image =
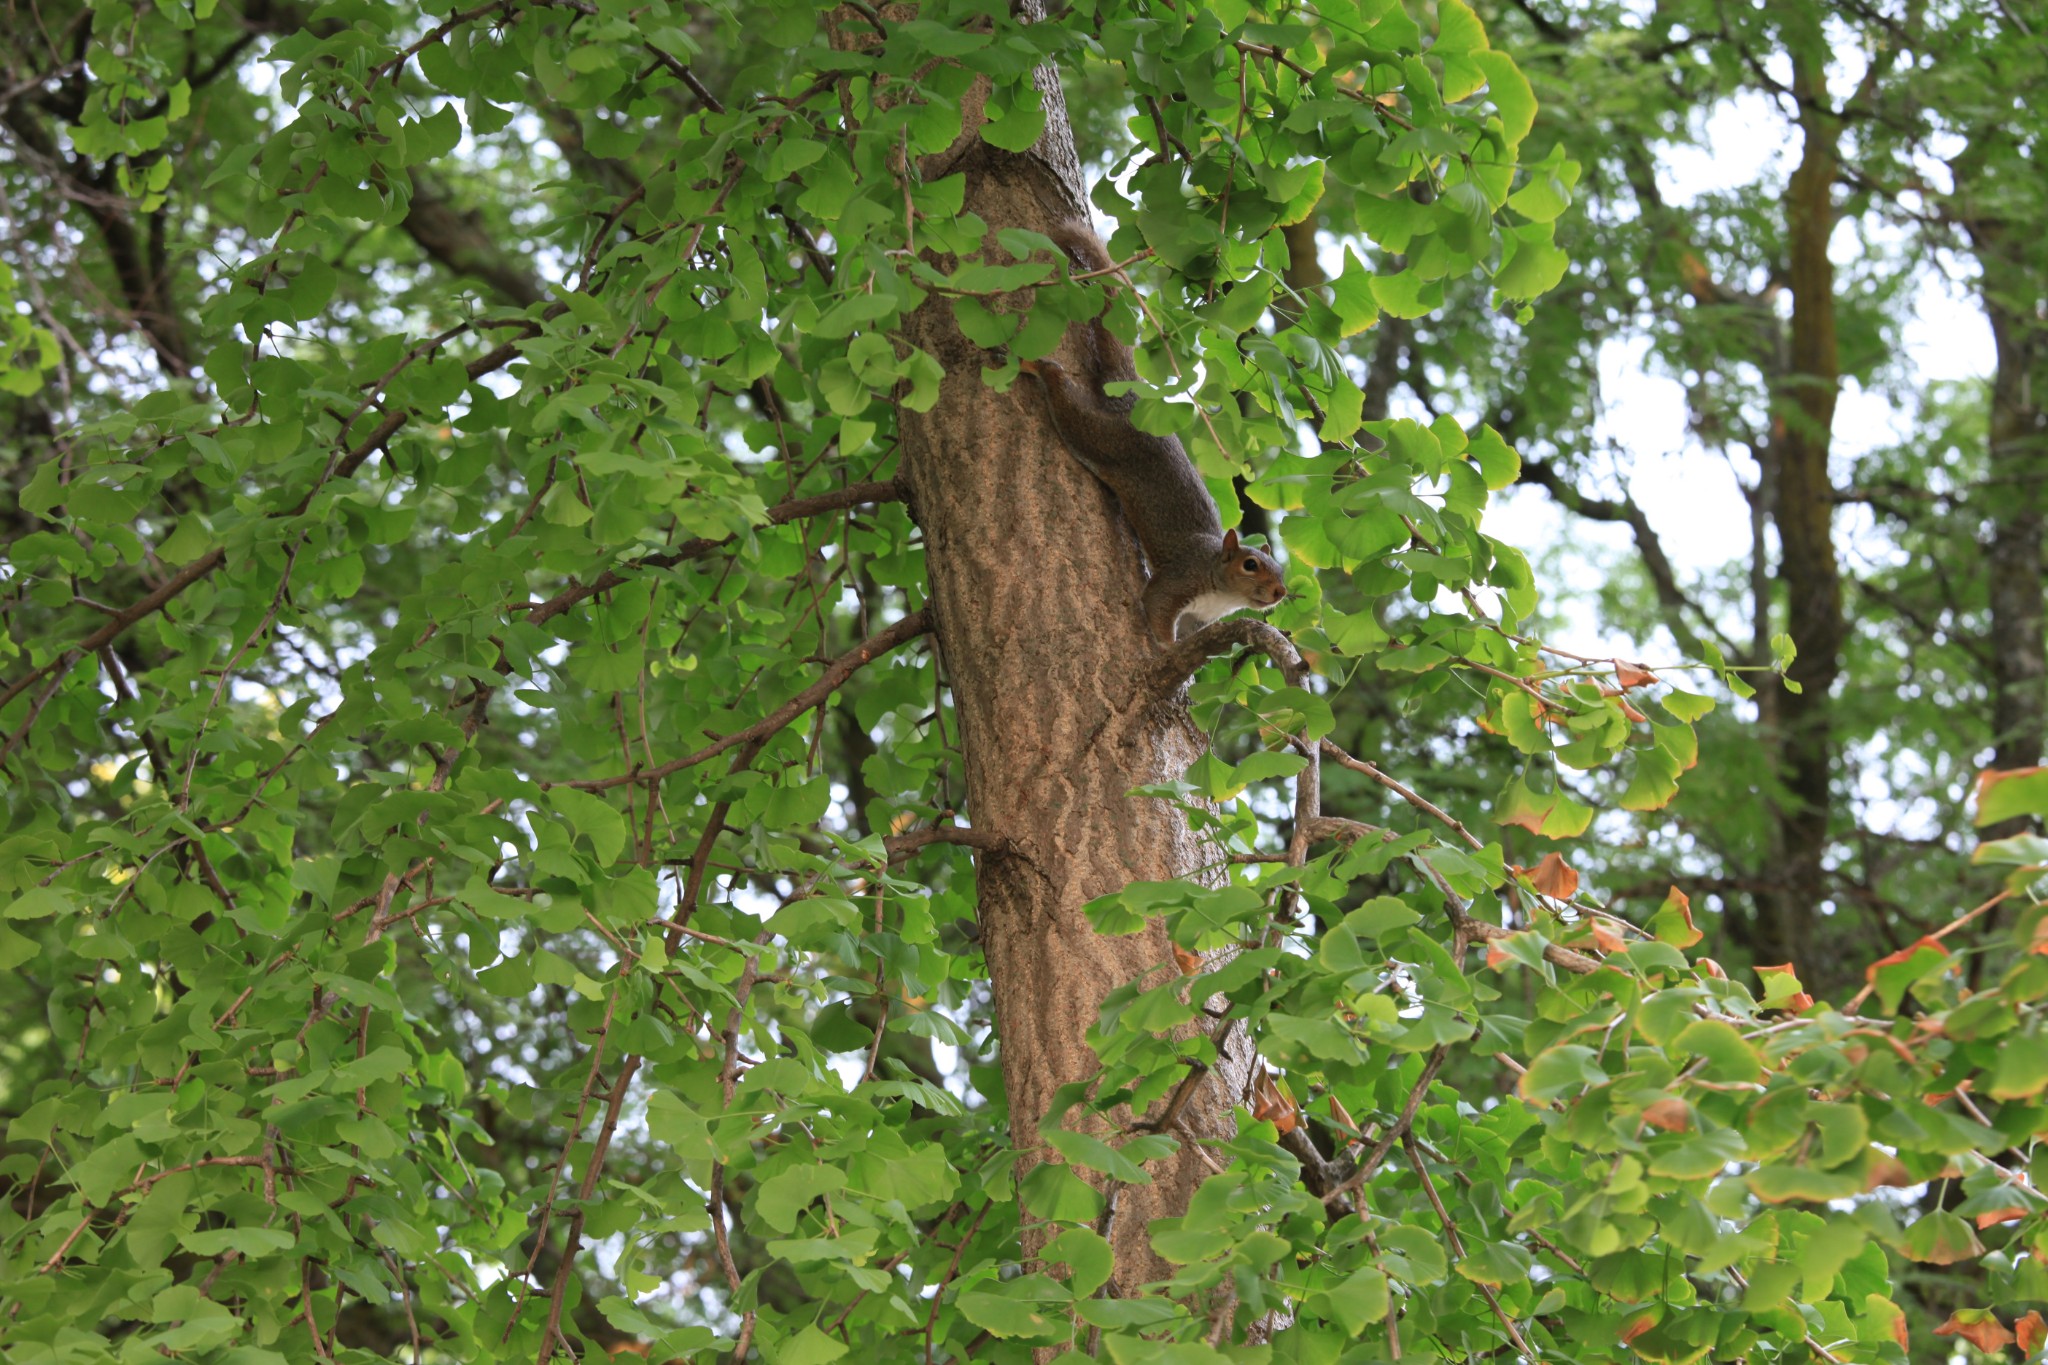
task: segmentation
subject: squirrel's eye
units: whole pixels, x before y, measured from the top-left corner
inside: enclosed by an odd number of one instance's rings
[[[1256,558],[1247,557],[1242,561],[1242,571],[1248,574],[1253,574],[1257,572],[1259,568],[1259,564]]]

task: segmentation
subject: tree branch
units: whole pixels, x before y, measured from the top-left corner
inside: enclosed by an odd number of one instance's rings
[[[1684,621],[1688,612],[1722,650],[1725,658],[1747,662],[1745,652],[1721,634],[1703,608],[1680,588],[1675,570],[1645,512],[1629,496],[1615,501],[1590,497],[1564,478],[1554,466],[1541,459],[1524,460],[1523,478],[1544,488],[1558,503],[1574,514],[1592,520],[1628,525],[1667,621],[1681,648],[1694,655],[1702,653],[1700,634]]]
[[[1394,793],[1411,806],[1450,828],[1467,846],[1476,850],[1485,846],[1462,823],[1369,761],[1358,759],[1327,738],[1320,743],[1322,753],[1345,767],[1366,776]]]
[[[5,707],[40,679],[53,673],[60,676],[82,657],[104,648],[140,621],[160,610],[193,584],[210,575],[226,560],[225,548],[216,547],[190,563],[143,598],[110,614],[107,622],[83,640],[0,691],[0,709]],[[348,477],[388,441],[414,413],[409,408],[387,414],[358,445],[350,449],[293,507],[270,514],[272,518],[294,518],[305,514],[320,489],[333,480]],[[507,342],[464,366],[471,380],[503,367],[518,355],[517,342]],[[517,323],[527,336],[539,332],[537,323]]]
[[[1139,693],[1160,701],[1172,696],[1205,660],[1238,647],[1261,651],[1278,667],[1290,685],[1301,686],[1307,677],[1307,668],[1291,641],[1281,632],[1258,617],[1240,616],[1211,624],[1181,640],[1158,656],[1140,680]]]
[[[930,632],[933,622],[929,606],[906,616],[872,636],[847,653],[832,661],[818,680],[758,722],[687,755],[653,767],[636,767],[628,772],[604,778],[544,783],[544,788],[564,787],[595,792],[635,783],[654,783],[740,745],[766,739],[798,716],[824,702],[858,669],[911,639]]]
[[[985,853],[995,854],[1011,851],[1012,846],[1007,838],[991,830],[956,826],[935,826],[887,836],[883,843],[892,865],[931,845],[948,844],[969,847]]]
[[[519,307],[530,307],[546,298],[543,285],[522,262],[515,260],[484,232],[473,216],[458,209],[441,189],[415,171],[415,193],[400,226],[428,258],[451,273],[478,278],[506,300]]]
[[[706,556],[732,543],[737,536],[718,538],[695,538],[669,551],[643,558],[616,570],[607,570],[589,584],[574,583],[547,600],[513,605],[511,611],[529,611],[529,623],[541,624],[593,595],[624,584],[632,573],[647,569],[661,569]],[[866,503],[904,501],[908,491],[900,479],[852,485],[811,497],[787,500],[767,510],[767,525],[777,525],[826,512],[841,510]]]

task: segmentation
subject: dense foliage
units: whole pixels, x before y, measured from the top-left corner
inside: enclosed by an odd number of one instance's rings
[[[657,1359],[1303,1361],[1438,1358],[1899,1362],[1924,1300],[1894,1287],[1911,1266],[1945,1267],[1963,1288],[1929,1328],[1987,1351],[2043,1344],[2048,1220],[2031,1143],[2048,1124],[2047,774],[2015,765],[1976,784],[1971,817],[1998,837],[1909,882],[1915,931],[1864,972],[1842,947],[1774,967],[1758,933],[1714,964],[1676,867],[1615,846],[1801,805],[1755,767],[1742,730],[1812,655],[1763,600],[1742,648],[1722,648],[1695,604],[1624,594],[1615,611],[1648,638],[1658,602],[1687,668],[1587,657],[1542,638],[1538,575],[1480,522],[1531,446],[1560,451],[1603,313],[1596,266],[1636,251],[1603,173],[1679,114],[1582,70],[1612,41],[1704,54],[1675,99],[1708,102],[1746,78],[1740,48],[1590,14],[1584,31],[1483,18],[1460,0],[1089,4],[1020,18],[1004,3],[690,8],[612,1],[101,3],[29,6],[0,88],[5,512],[0,1101],[0,1352],[19,1362],[573,1358],[630,1349]],[[1139,425],[1180,434],[1231,519],[1270,537],[1294,594],[1271,618],[1295,643],[1205,663],[1185,701],[1210,750],[1179,779],[1133,796],[1182,808],[1204,863],[1089,902],[1101,935],[1167,930],[1174,949],[1090,1021],[1097,1071],[1069,1078],[1037,1131],[1013,1131],[975,910],[977,863],[1007,852],[961,797],[975,742],[955,711],[921,530],[901,475],[905,415],[944,414],[941,362],[904,339],[910,317],[949,317],[998,389],[1102,310],[1140,353]],[[983,222],[949,153],[1029,161],[1071,130],[1109,246],[1135,287],[1068,277],[1030,224]],[[1159,1277],[1116,1295],[1119,1195],[1196,1140],[1213,1172],[1184,1210],[1148,1229]],[[1245,1041],[1259,1054],[1231,1139],[1197,1138],[1176,1119]],[[1628,915],[1579,880],[1646,869],[1679,882]],[[1905,737],[1953,792],[1982,756],[1928,728]],[[1767,424],[1793,375],[1727,404]],[[1796,16],[1785,27],[1802,70],[1824,60]]]

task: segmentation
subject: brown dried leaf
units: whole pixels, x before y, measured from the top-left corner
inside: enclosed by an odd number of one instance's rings
[[[1252,1092],[1254,1118],[1263,1121],[1272,1121],[1279,1133],[1285,1134],[1292,1131],[1298,1123],[1298,1111],[1290,1098],[1282,1092],[1269,1070],[1261,1065],[1254,1078]]]
[[[1642,665],[1623,661],[1616,659],[1616,677],[1619,687],[1624,690],[1652,684],[1658,681],[1655,674]]]
[[[1560,900],[1568,900],[1575,895],[1579,885],[1579,876],[1564,860],[1559,853],[1548,853],[1529,874],[1530,883],[1541,894]]]
[[[2013,1324],[2015,1341],[2025,1356],[2032,1357],[2048,1338],[2048,1323],[2037,1310],[2031,1310]]]
[[[1205,963],[1199,954],[1175,944],[1172,948],[1173,957],[1182,975],[1190,976],[1202,973]]]
[[[1665,1098],[1653,1102],[1642,1111],[1643,1120],[1666,1132],[1687,1132],[1691,1126],[1691,1108],[1682,1100],[1675,1098]]]
[[[2014,1334],[1989,1309],[1959,1309],[1952,1313],[1948,1320],[1934,1330],[1935,1336],[1960,1336],[1987,1353],[1996,1354],[2017,1340]]]

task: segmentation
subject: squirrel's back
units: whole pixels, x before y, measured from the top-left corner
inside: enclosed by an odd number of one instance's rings
[[[1156,575],[1163,567],[1212,558],[1222,543],[1223,530],[1213,499],[1177,437],[1140,432],[1129,420],[1136,394],[1128,392],[1113,396],[1103,393],[1104,384],[1134,381],[1137,377],[1131,354],[1099,317],[1078,328],[1084,373],[1077,375],[1047,364],[1036,369],[1045,386],[1057,428],[1077,457],[1116,493]],[[1083,221],[1053,224],[1046,232],[1083,275],[1114,271],[1114,264],[1099,236]]]
[[[1235,531],[1225,533],[1213,498],[1177,437],[1140,432],[1130,420],[1136,394],[1106,395],[1103,385],[1136,380],[1131,354],[1098,316],[1071,333],[1081,353],[1078,375],[1052,359],[1023,364],[1043,385],[1057,431],[1084,466],[1111,488],[1144,551],[1150,573],[1143,606],[1149,632],[1162,644],[1171,644],[1183,615],[1191,615],[1197,627],[1241,606],[1264,611],[1286,595],[1279,567],[1261,551],[1241,545]],[[1100,238],[1087,223],[1068,220],[1046,230],[1075,268],[1073,274],[1105,275],[1127,285]]]

